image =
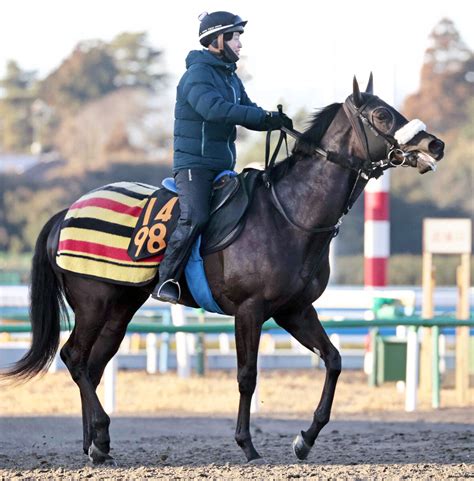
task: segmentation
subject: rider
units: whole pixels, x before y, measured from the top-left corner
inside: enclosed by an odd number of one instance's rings
[[[165,255],[159,267],[159,282],[151,295],[161,300],[175,303],[179,300],[181,292],[178,282],[191,251],[192,244],[208,222],[213,179],[222,171],[234,168],[236,155],[234,142],[236,138],[236,124],[252,130],[275,130],[284,126],[292,129],[292,120],[280,112],[267,112],[251,101],[247,95],[241,81],[235,72],[241,49],[240,37],[247,22],[230,12],[218,11],[210,14],[206,12],[200,15],[199,40],[204,49],[191,51],[186,58],[186,71],[178,84],[175,108],[174,139],[174,157],[173,172],[179,195],[181,214],[176,227],[169,240]]]

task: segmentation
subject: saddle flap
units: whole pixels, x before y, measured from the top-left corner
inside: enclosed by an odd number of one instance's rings
[[[211,203],[210,215],[212,216],[215,212],[222,208],[226,203],[232,199],[239,189],[240,185],[239,178],[238,176],[222,177],[214,187]]]
[[[261,179],[262,171],[254,169],[246,169],[239,176],[232,180],[226,188],[226,195],[222,195],[222,201],[216,203],[219,207],[213,214],[202,236],[201,252],[203,256],[223,249],[232,243],[238,236],[244,227],[245,223],[246,214],[251,203],[258,180]]]

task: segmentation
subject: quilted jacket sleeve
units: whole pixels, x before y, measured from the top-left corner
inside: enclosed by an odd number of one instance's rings
[[[241,105],[244,105],[250,107],[260,108],[257,104],[251,101],[246,92],[243,84],[241,80],[237,77],[238,81],[240,85],[241,95]],[[254,127],[246,127],[252,130],[262,131],[267,129],[266,128],[263,123],[263,118],[262,121],[258,126]]]
[[[200,66],[190,71],[183,86],[183,94],[193,109],[207,121],[214,122],[222,122],[234,125],[240,125],[251,129],[260,130],[260,127],[263,123],[266,113],[263,109],[254,104],[248,105],[236,104],[225,99],[223,95],[216,86],[211,74],[205,66]]]

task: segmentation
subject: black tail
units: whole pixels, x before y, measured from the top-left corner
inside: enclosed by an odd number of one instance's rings
[[[58,348],[60,336],[60,322],[62,315],[67,319],[67,312],[60,283],[53,270],[47,254],[47,241],[49,233],[64,213],[64,211],[53,216],[45,225],[41,231],[37,240],[32,265],[30,298],[30,318],[32,329],[32,343],[28,352],[17,362],[1,373],[2,377],[15,377],[21,380],[28,380],[46,369],[51,363]]]

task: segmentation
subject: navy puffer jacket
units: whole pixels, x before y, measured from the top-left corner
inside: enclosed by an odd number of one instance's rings
[[[253,130],[264,130],[265,111],[249,100],[241,81],[235,73],[236,65],[226,63],[208,51],[190,51],[186,59],[187,70],[178,84],[175,111],[174,140],[174,162],[173,171],[188,168],[204,168],[220,171],[234,168],[236,159],[235,141],[237,124]]]

